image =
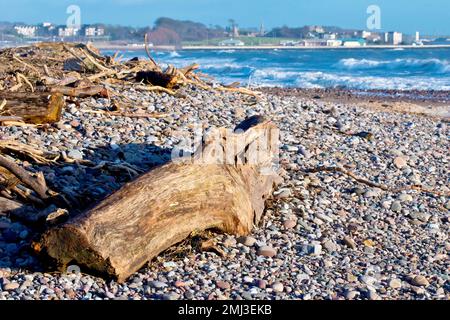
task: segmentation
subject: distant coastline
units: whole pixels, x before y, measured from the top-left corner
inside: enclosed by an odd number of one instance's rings
[[[355,47],[333,46],[312,46],[308,47],[300,46],[281,46],[276,46],[153,46],[149,48],[152,50],[165,51],[188,50],[311,50],[330,50],[336,49],[340,50],[357,49],[365,50],[366,49],[431,49],[450,48],[450,45],[424,45],[420,46],[408,45],[372,45]],[[144,50],[143,46],[122,45],[103,43],[95,43],[96,47],[102,50],[120,50],[135,51]]]

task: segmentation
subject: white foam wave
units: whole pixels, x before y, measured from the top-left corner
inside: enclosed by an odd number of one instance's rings
[[[236,51],[237,50],[230,49],[228,50],[221,50],[217,51],[217,53],[222,54],[235,53]]]
[[[411,58],[390,60],[378,60],[362,59],[349,58],[345,59],[341,59],[336,66],[341,69],[352,70],[360,70],[378,68],[382,67],[393,70],[396,69],[403,69],[407,68],[422,69],[425,71],[432,69],[439,73],[446,73],[450,72],[450,62],[447,60],[442,60],[434,58],[426,59],[415,59]]]
[[[173,51],[169,53],[169,57],[172,58],[181,57],[181,56],[178,52],[174,51]]]
[[[450,90],[450,80],[443,78],[413,77],[406,78],[402,77],[391,77],[359,76],[353,76],[320,72],[306,72],[284,71],[280,69],[265,69],[254,71],[252,79],[252,83],[260,85],[271,86],[291,86],[307,88],[342,87],[360,89],[384,89],[407,90]]]

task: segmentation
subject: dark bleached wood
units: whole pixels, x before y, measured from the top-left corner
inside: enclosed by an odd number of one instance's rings
[[[16,93],[3,91],[0,91],[0,103],[5,100],[6,104],[1,111],[1,116],[11,116],[21,120],[27,123],[38,124],[51,123],[58,122],[61,117],[61,113],[64,106],[64,99],[61,93],[24,93],[20,92]]]
[[[72,262],[123,281],[164,250],[188,237],[192,232],[214,228],[226,233],[242,236],[250,233],[254,225],[259,222],[265,206],[265,202],[280,179],[276,171],[272,170],[262,173],[264,168],[272,163],[277,151],[273,133],[278,131],[273,124],[258,117],[245,132],[231,133],[224,129],[218,129],[215,136],[217,140],[208,137],[195,155],[180,163],[170,162],[151,171],[125,186],[95,207],[65,224],[47,231],[42,238],[40,247],[63,267]],[[251,160],[253,155],[246,153],[257,144],[258,139],[271,142],[257,162]],[[223,151],[222,160],[226,158],[233,159],[230,163],[222,164],[214,159]],[[239,142],[232,146],[231,142]]]
[[[169,74],[157,71],[141,71],[136,73],[136,80],[137,82],[141,82],[170,89],[174,87],[176,84],[178,79],[177,78],[174,74]]]
[[[15,210],[20,209],[23,205],[15,201],[8,199],[4,198],[0,196],[0,216],[5,215]]]

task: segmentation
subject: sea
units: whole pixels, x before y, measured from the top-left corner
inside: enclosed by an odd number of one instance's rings
[[[369,89],[382,90],[450,90],[450,48],[428,48],[412,49],[406,48],[384,49],[313,49],[291,50],[287,49],[261,50],[198,50],[160,51],[152,52],[156,61],[165,66],[170,64],[180,68],[197,62],[200,66],[200,71],[211,76],[218,82],[225,84],[239,82],[245,86],[287,87],[310,88],[340,88],[365,90]],[[122,51],[125,59],[136,57],[146,58],[145,51]],[[113,55],[115,51],[104,51],[105,54]]]

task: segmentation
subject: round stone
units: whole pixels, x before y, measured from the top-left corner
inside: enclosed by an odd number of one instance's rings
[[[396,157],[394,160],[394,165],[399,169],[401,169],[407,166],[407,160],[403,157]]]
[[[398,201],[394,201],[391,206],[391,210],[395,212],[400,212],[402,209],[401,203]]]
[[[258,252],[258,255],[271,258],[272,257],[274,257],[277,253],[276,249],[273,248],[269,246],[263,246],[259,248],[257,254]]]
[[[224,290],[230,289],[231,286],[230,285],[228,282],[220,280],[217,280],[216,282],[216,286],[221,289]]]
[[[253,237],[249,236],[246,236],[238,238],[238,242],[246,246],[251,247],[255,244],[257,240]]]
[[[411,195],[407,194],[401,194],[398,199],[403,202],[409,202],[413,201],[413,197]]]
[[[265,280],[260,279],[256,281],[256,283],[257,287],[261,289],[265,289],[267,286],[267,284]]]
[[[353,300],[360,294],[356,291],[350,290],[351,291],[347,291],[345,295],[345,298],[349,300]]]
[[[272,288],[275,293],[276,292],[280,293],[283,292],[284,288],[284,285],[282,283],[278,282],[277,282],[272,285]]]
[[[83,154],[78,150],[71,150],[70,152],[69,150],[68,157],[76,160],[82,160],[83,158]]]
[[[174,292],[170,292],[172,293],[164,294],[162,297],[163,300],[178,300],[180,297],[180,295]]]
[[[429,284],[428,280],[423,276],[421,275],[416,275],[412,280],[412,285],[420,287],[427,287]]]
[[[175,287],[179,288],[180,287],[185,287],[186,285],[186,283],[182,281],[178,280],[174,283]]]
[[[355,241],[351,238],[347,236],[346,235],[343,240],[347,247],[348,247],[354,250],[357,248]]]
[[[159,281],[151,281],[150,284],[150,286],[157,289],[161,289],[166,287],[168,286],[165,282]]]
[[[7,283],[3,285],[3,290],[8,291],[10,291],[18,289],[20,287],[19,283],[13,282],[9,282],[11,283]]]
[[[400,280],[395,278],[389,281],[389,287],[393,289],[400,289],[402,286],[402,284]]]
[[[250,284],[254,282],[254,279],[253,278],[249,276],[245,276],[243,279],[244,283],[246,283]]]
[[[298,223],[294,220],[286,220],[283,224],[286,229],[291,229],[295,228],[295,227],[297,224]]]

